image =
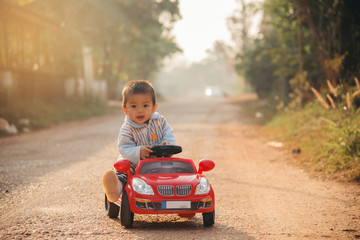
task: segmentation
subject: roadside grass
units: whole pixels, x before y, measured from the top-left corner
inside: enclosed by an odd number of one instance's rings
[[[85,119],[93,116],[97,116],[105,114],[110,111],[107,104],[99,101],[87,101],[76,99],[70,99],[56,102],[45,102],[35,101],[31,103],[28,102],[16,101],[9,103],[5,106],[0,106],[0,117],[5,118],[9,123],[14,124],[20,129],[19,119],[27,119],[31,122],[28,127],[32,130],[48,127],[62,123],[77,120]],[[0,133],[0,136],[4,136],[9,134],[4,133]]]
[[[360,181],[360,109],[355,110],[353,109],[340,108],[328,110],[316,101],[309,104],[302,109],[298,110],[292,110],[276,114],[270,121],[265,124],[263,130],[267,136],[286,143],[290,149],[301,149],[300,154],[296,154],[296,158],[300,164],[309,170],[317,173],[325,177],[339,180],[352,181]]]
[[[261,132],[267,139],[284,143],[286,148],[293,151],[296,163],[311,173],[326,178],[335,179],[341,181],[360,181],[360,108],[347,110],[347,108],[326,109],[317,101],[310,103],[301,109],[276,111],[273,103],[268,100],[254,99],[252,100],[239,103],[251,123],[261,125]]]

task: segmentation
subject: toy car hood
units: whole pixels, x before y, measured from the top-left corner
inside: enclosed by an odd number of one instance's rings
[[[137,177],[142,179],[146,182],[151,185],[165,185],[169,184],[174,185],[181,185],[185,183],[191,185],[195,185],[199,183],[200,176],[196,173],[192,173],[186,174],[183,173],[179,174],[173,173],[169,173],[171,174],[147,174],[138,176],[136,175],[133,177]]]

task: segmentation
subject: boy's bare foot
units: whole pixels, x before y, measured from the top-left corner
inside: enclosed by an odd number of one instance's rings
[[[120,194],[118,190],[118,180],[114,171],[110,170],[106,172],[105,172],[102,179],[103,187],[107,196],[107,197],[110,202],[115,202],[119,199],[120,195]]]

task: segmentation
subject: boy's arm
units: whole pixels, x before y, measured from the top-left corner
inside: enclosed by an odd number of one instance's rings
[[[142,146],[136,146],[136,144],[130,137],[119,134],[118,143],[118,149],[123,159],[127,159],[128,160],[136,165],[137,163],[140,159],[140,150]]]
[[[168,125],[166,121],[165,120],[163,127],[163,138],[162,143],[167,142],[172,145],[176,145],[176,140],[173,134],[173,129]]]

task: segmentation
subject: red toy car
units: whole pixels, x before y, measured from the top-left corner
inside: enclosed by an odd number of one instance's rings
[[[181,147],[173,145],[152,146],[153,154],[157,158],[152,158],[141,160],[138,164],[134,174],[131,174],[130,167],[130,162],[127,160],[120,160],[114,164],[115,169],[121,172],[127,172],[128,176],[127,183],[118,201],[113,203],[108,201],[105,194],[105,207],[110,218],[117,218],[121,209],[120,217],[121,224],[127,228],[131,228],[133,225],[134,214],[178,214],[182,217],[192,218],[197,213],[202,213],[204,226],[213,226],[215,217],[215,199],[213,190],[209,182],[202,173],[204,171],[209,171],[213,169],[215,165],[213,161],[204,159],[199,162],[199,169],[197,170],[192,160],[188,159],[169,157],[182,151]]]

